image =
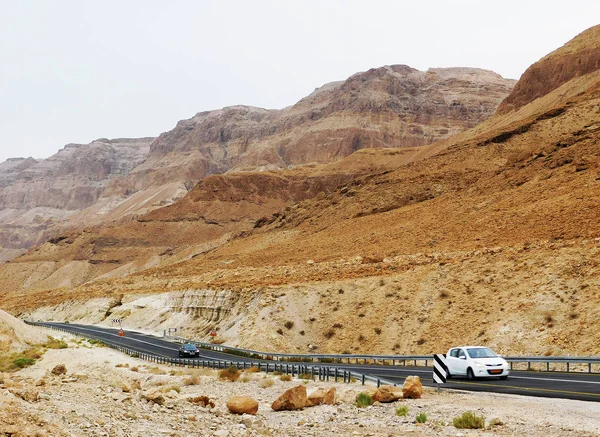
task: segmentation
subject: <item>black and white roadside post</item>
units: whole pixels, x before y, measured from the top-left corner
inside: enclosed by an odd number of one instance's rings
[[[446,360],[446,354],[434,354],[433,379],[437,386],[438,393],[440,388],[440,384],[446,383],[448,370]]]

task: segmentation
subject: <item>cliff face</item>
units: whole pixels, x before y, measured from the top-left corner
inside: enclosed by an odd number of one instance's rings
[[[498,113],[503,114],[521,107],[534,100],[547,94],[572,79],[595,71],[600,69],[600,24],[581,33],[563,46],[543,58],[528,68],[510,94],[501,104],[498,108]]]
[[[490,116],[515,83],[489,71],[465,68],[433,69],[423,72],[400,64],[373,69],[355,75],[344,81],[327,84],[292,106],[283,110],[268,110],[245,106],[228,107],[221,110],[200,113],[190,119],[179,122],[175,129],[162,135],[152,144],[148,160],[134,172],[144,175],[129,183],[159,184],[174,178],[197,180],[208,175],[232,170],[281,169],[301,164],[330,162],[364,148],[422,146],[450,136],[474,125]]]
[[[111,179],[127,174],[144,160],[149,150],[149,145],[154,138],[140,139],[99,139],[88,145],[70,144],[48,159],[38,161],[32,158],[8,160],[0,165],[0,260],[8,259],[17,253],[46,239],[54,231],[65,224],[71,215],[96,203]]]

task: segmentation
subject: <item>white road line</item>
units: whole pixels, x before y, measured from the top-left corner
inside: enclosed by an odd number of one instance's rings
[[[519,376],[512,376],[512,375],[508,377],[511,379],[519,379],[538,380],[543,381],[564,382],[573,383],[594,384],[599,384],[600,386],[600,381],[574,380],[576,379],[570,380],[559,379],[549,378],[525,377]]]

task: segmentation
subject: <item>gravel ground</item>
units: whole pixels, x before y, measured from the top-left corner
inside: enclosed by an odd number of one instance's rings
[[[225,437],[248,436],[431,436],[435,435],[452,436],[509,435],[520,436],[600,436],[600,403],[494,394],[425,390],[423,398],[357,408],[353,402],[356,395],[365,389],[357,384],[341,384],[294,380],[285,382],[272,375],[261,373],[244,374],[237,382],[219,381],[214,371],[156,366],[103,347],[91,346],[85,341],[70,341],[68,349],[50,350],[33,366],[0,379],[0,435],[31,436],[212,436]],[[275,412],[269,406],[285,390],[299,384],[305,384],[309,392],[319,387],[337,387],[337,405],[323,405],[296,411]],[[503,423],[483,430],[459,430],[452,425],[452,419],[467,410],[486,417],[486,426],[495,417]],[[260,402],[257,416],[229,414],[225,404],[234,395],[249,396]],[[205,408],[187,400],[197,396],[208,396],[216,406]],[[159,391],[164,398],[164,405],[159,405],[144,399],[144,394]],[[52,375],[50,371],[58,364],[66,364],[67,375]],[[395,410],[400,405],[407,405],[409,410],[407,417],[397,416]],[[427,413],[428,421],[422,425],[414,422],[418,413]]]

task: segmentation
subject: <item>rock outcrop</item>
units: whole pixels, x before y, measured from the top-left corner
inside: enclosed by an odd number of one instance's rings
[[[69,222],[76,213],[96,204],[101,198],[105,189],[111,180],[128,174],[137,166],[145,160],[153,138],[136,139],[96,140],[88,145],[70,144],[51,157],[43,160],[36,160],[32,158],[20,159],[12,159],[0,164],[0,262],[9,259],[30,247],[55,235],[62,228],[76,224]],[[120,200],[131,193],[121,193]],[[118,198],[112,197],[111,202],[118,202]]]
[[[498,113],[502,114],[518,109],[534,100],[547,94],[572,79],[595,71],[600,69],[600,24],[581,33],[561,47],[543,58],[528,68],[517,83],[508,97],[498,106]]]

